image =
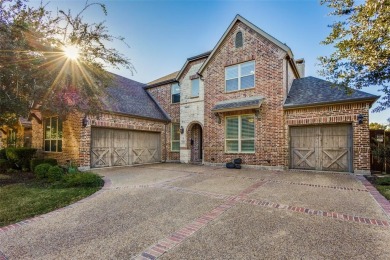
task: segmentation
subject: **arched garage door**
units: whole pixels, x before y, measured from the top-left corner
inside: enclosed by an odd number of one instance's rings
[[[350,124],[340,125],[328,125],[308,126],[290,127],[290,154],[291,168],[298,169],[318,170],[329,171],[347,171],[352,172],[352,128]]]
[[[91,139],[91,167],[96,168],[102,167],[119,166],[161,162],[161,152],[160,133],[137,131],[123,130],[100,128],[92,128]]]

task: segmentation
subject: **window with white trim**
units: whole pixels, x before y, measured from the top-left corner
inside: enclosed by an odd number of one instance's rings
[[[171,102],[174,103],[180,103],[180,85],[177,83],[171,85]]]
[[[255,79],[254,75],[255,69],[255,63],[254,61],[251,61],[247,62],[231,66],[225,68],[225,88],[226,92],[234,91],[239,90],[245,89],[252,88],[254,87]]]
[[[62,125],[62,120],[57,117],[48,117],[50,118],[45,118],[44,123],[44,151],[53,152],[62,152],[62,138],[63,134]]]
[[[192,79],[191,82],[191,97],[198,97],[199,95],[199,78],[195,78],[197,79]]]
[[[16,145],[16,131],[14,129],[10,129],[8,130],[7,139],[7,146],[11,147],[15,147]]]
[[[180,151],[180,124],[176,123],[172,123],[171,130],[171,151],[177,152]]]
[[[255,153],[255,136],[254,115],[242,115],[240,116],[226,117],[225,138],[225,151],[229,153],[234,153],[232,152],[241,153]]]

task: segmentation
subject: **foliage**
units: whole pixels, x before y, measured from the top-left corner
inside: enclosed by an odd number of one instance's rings
[[[382,178],[377,178],[375,182],[375,184],[385,186],[389,186],[390,184],[390,177],[380,177]]]
[[[372,130],[383,130],[390,131],[389,127],[388,129],[387,126],[384,124],[382,124],[374,122],[369,124],[369,129]]]
[[[390,1],[386,0],[367,0],[358,5],[355,0],[321,0],[321,4],[333,9],[330,15],[337,16],[340,21],[336,21],[331,25],[332,31],[322,43],[326,45],[334,45],[336,51],[327,57],[320,57],[319,59],[323,69],[319,72],[329,80],[346,88],[351,87],[358,89],[365,87],[380,86],[380,91],[384,94],[379,102],[379,106],[373,111],[382,111],[390,106],[390,5]]]
[[[79,172],[81,173],[66,174],[63,180],[63,183],[64,187],[99,187],[103,186],[104,182],[101,177],[96,174],[89,172]]]
[[[30,169],[34,172],[37,165],[42,164],[51,164],[49,165],[53,166],[57,165],[57,161],[56,159],[48,158],[44,159],[36,158],[32,158],[30,164]]]
[[[0,159],[7,159],[6,155],[6,151],[4,147],[3,149],[0,149]]]
[[[7,172],[8,169],[12,168],[12,166],[13,166],[11,162],[5,159],[0,159],[0,173],[4,173]]]
[[[74,16],[70,11],[60,10],[54,14],[47,10],[47,5],[42,4],[38,8],[27,6],[27,0],[0,0],[0,48],[2,52],[0,64],[0,124],[13,125],[19,116],[27,116],[31,108],[39,106],[40,110],[53,112],[61,116],[75,110],[87,113],[97,113],[101,110],[103,105],[101,99],[104,95],[104,87],[108,85],[112,77],[106,70],[107,67],[115,68],[124,67],[132,71],[134,70],[129,58],[120,53],[116,49],[107,47],[109,43],[117,40],[125,43],[124,38],[112,36],[104,22],[89,23],[85,22],[83,16],[90,8],[99,7],[106,16],[107,12],[105,5],[98,3],[86,3],[84,9]],[[79,50],[79,58],[74,60],[66,56],[64,50],[65,46],[73,46]]]
[[[377,190],[387,199],[390,200],[390,186],[388,186],[376,185]]]
[[[387,145],[381,144],[373,146],[372,147],[372,154],[378,161],[380,163],[386,162],[388,165],[390,162],[390,144],[385,144]]]
[[[39,179],[43,179],[48,177],[48,170],[53,166],[47,163],[37,165],[34,169],[34,172],[37,178]]]
[[[51,166],[48,171],[47,174],[48,181],[51,182],[59,181],[63,178],[64,174],[64,172],[62,168],[58,166]]]
[[[32,148],[6,148],[6,153],[7,159],[14,163],[19,167],[17,168],[29,168],[30,166],[30,162],[32,158],[35,154],[37,150],[38,149]]]
[[[0,227],[7,225],[42,214],[64,207],[90,195],[96,192],[100,188],[69,188],[59,187],[53,188],[52,184],[43,183],[39,181],[39,182],[15,184],[0,187]]]

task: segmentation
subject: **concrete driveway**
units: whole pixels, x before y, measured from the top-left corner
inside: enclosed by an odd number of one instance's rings
[[[97,194],[71,206],[0,231],[0,259],[153,259],[158,257],[162,259],[390,259],[390,236],[389,217],[367,189],[357,178],[348,174],[322,173],[292,171],[280,172],[252,170],[248,169],[236,170],[214,167],[174,164],[156,164],[143,166],[98,170],[108,181],[104,189]]]

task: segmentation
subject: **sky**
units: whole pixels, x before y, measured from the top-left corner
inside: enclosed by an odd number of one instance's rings
[[[187,58],[213,49],[216,44],[236,15],[239,14],[280,41],[287,44],[293,52],[295,59],[304,58],[306,65],[306,76],[320,77],[318,73],[319,67],[317,57],[328,55],[334,51],[333,47],[320,44],[331,31],[328,25],[332,23],[334,18],[327,15],[331,10],[325,6],[321,6],[318,0],[216,0],[212,1],[200,0],[196,1],[178,0],[113,0],[109,1],[95,0],[101,3],[105,4],[108,12],[107,16],[96,6],[89,9],[83,15],[88,22],[99,22],[104,20],[111,34],[115,36],[124,36],[129,47],[120,42],[110,43],[110,47],[115,48],[131,59],[136,71],[130,71],[123,69],[110,71],[140,82],[146,83],[181,69]],[[86,1],[68,0],[51,0],[47,7],[51,10],[70,10],[75,14],[82,10]],[[386,123],[386,119],[390,117],[390,108],[380,113],[370,113],[370,122]],[[362,90],[373,94],[380,95],[375,89],[364,89]],[[29,0],[32,5],[40,4],[40,0]]]

